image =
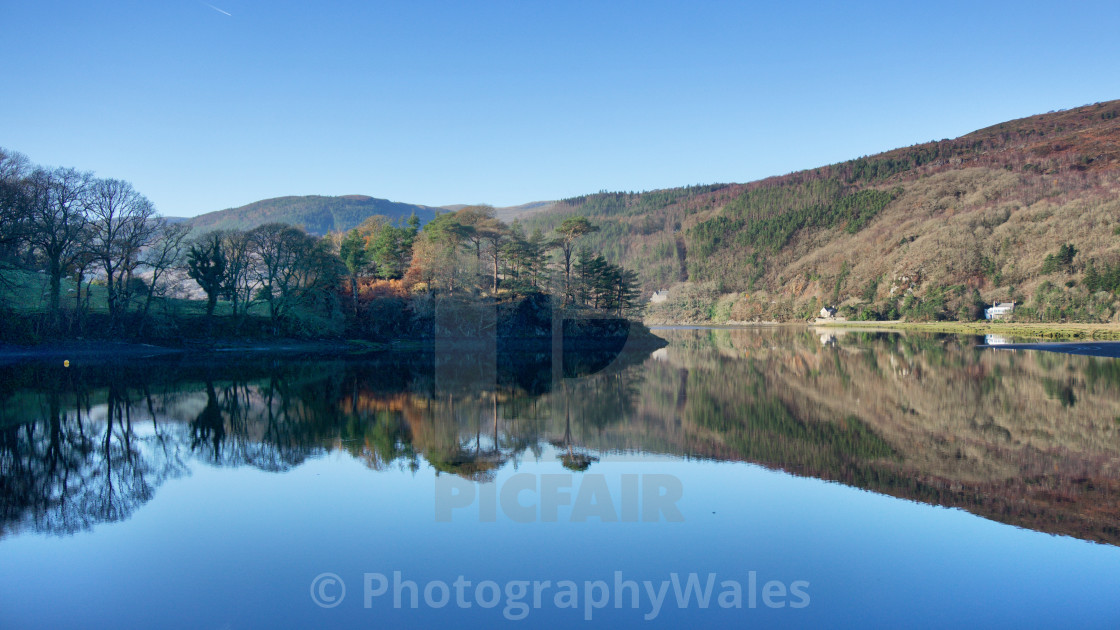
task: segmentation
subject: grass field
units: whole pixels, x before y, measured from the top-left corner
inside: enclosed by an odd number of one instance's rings
[[[18,313],[31,314],[47,312],[49,303],[49,276],[44,273],[31,272],[23,270],[3,270],[2,275],[7,284],[0,284],[0,299],[6,307]],[[152,302],[151,312],[178,316],[205,315],[207,303],[203,300],[176,298],[158,298]],[[95,283],[88,287],[90,293],[88,304],[90,313],[108,313],[105,286]],[[64,310],[73,310],[76,306],[76,284],[72,278],[63,278],[61,285],[61,305]],[[215,316],[227,316],[232,314],[232,304],[220,300],[216,305]],[[258,302],[249,308],[250,315],[268,316],[267,305]],[[135,296],[129,306],[129,310],[138,310],[143,308],[145,296]],[[82,285],[82,302],[86,303],[87,282]]]

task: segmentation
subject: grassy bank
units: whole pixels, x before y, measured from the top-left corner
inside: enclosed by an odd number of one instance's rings
[[[922,332],[984,335],[989,334],[1004,335],[1014,337],[1075,340],[1080,339],[1111,340],[1120,340],[1120,324],[1044,323],[986,322],[831,322],[817,325],[823,327],[834,327],[894,330],[906,330]]]

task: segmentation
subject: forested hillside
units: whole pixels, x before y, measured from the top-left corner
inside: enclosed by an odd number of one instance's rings
[[[1016,319],[1108,321],[1117,319],[1115,294],[1120,282],[1120,100],[1001,123],[952,140],[932,142],[746,184],[720,184],[636,193],[601,193],[563,200],[550,210],[523,219],[527,227],[547,230],[568,216],[585,215],[602,228],[584,241],[611,261],[637,271],[644,294],[667,288],[671,299],[650,309],[651,321],[787,321],[811,317],[824,305],[837,305],[845,316],[867,319],[974,319],[985,302],[1017,301]]]
[[[278,222],[301,227],[309,233],[322,236],[330,232],[342,232],[352,229],[370,217],[378,215],[397,220],[404,220],[414,213],[424,223],[434,217],[438,209],[420,205],[394,202],[362,195],[333,196],[290,196],[264,200],[239,207],[204,214],[187,220],[188,224],[197,231],[228,230],[232,229],[247,230],[268,223]]]

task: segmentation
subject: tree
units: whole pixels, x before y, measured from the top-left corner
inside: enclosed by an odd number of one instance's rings
[[[508,229],[509,235],[504,247],[505,272],[507,287],[515,292],[524,293],[539,291],[544,281],[547,266],[545,256],[548,244],[539,228],[535,229],[529,238],[525,237],[520,221],[515,220]]]
[[[370,239],[369,246],[370,256],[378,277],[384,279],[402,279],[410,267],[413,255],[414,246],[420,229],[420,219],[413,213],[402,225],[397,227],[389,226],[374,239]]]
[[[256,285],[256,277],[253,271],[256,261],[253,249],[253,243],[248,233],[240,230],[229,230],[221,233],[220,238],[226,263],[225,276],[223,284],[223,293],[231,303],[233,314],[236,320],[239,313],[245,314],[252,300],[252,293]]]
[[[588,249],[581,247],[575,267],[579,278],[577,290],[578,296],[585,304],[594,308],[615,311],[621,316],[625,310],[634,307],[640,295],[636,273],[609,262],[601,255],[592,256]]]
[[[452,213],[437,215],[433,220],[426,224],[414,244],[412,259],[407,275],[411,282],[425,282],[433,289],[438,281],[453,296],[460,267],[459,250],[463,242],[473,229],[459,223]]]
[[[509,227],[509,237],[503,246],[505,266],[504,273],[507,287],[512,284],[512,291],[517,292],[525,292],[529,285],[527,269],[529,265],[528,261],[529,255],[528,242],[519,221],[515,220]]]
[[[414,244],[410,261],[410,265],[404,277],[406,286],[412,288],[419,284],[424,284],[431,290],[435,281],[439,262],[439,255],[442,250],[435,241],[426,235],[421,235]]]
[[[1073,260],[1077,253],[1076,247],[1068,243],[1063,245],[1059,248],[1059,252],[1057,258],[1060,266],[1069,272],[1072,266]]]
[[[634,308],[638,303],[640,296],[640,286],[637,272],[619,267],[615,267],[616,271],[613,280],[613,305],[620,316],[627,310]]]
[[[105,275],[108,308],[111,322],[115,324],[131,297],[130,281],[139,262],[139,254],[153,239],[160,229],[154,206],[148,199],[139,193],[126,181],[114,179],[99,179],[92,182],[88,198],[88,205],[91,222],[91,237],[90,248]]]
[[[421,227],[421,223],[419,217],[413,212],[406,221],[405,224],[406,229],[411,233],[412,238],[415,238]],[[411,245],[411,241],[409,241],[408,245]]]
[[[563,220],[555,229],[558,237],[556,242],[561,251],[565,280],[565,303],[569,303],[575,298],[572,292],[571,281],[572,256],[576,241],[584,235],[598,231],[600,227],[592,225],[585,216],[571,216]]]
[[[75,298],[75,310],[79,328],[81,328],[83,310],[88,310],[89,304],[90,290],[93,280],[93,276],[87,274],[95,265],[97,261],[92,251],[84,245],[79,248],[72,264],[72,268],[76,285]],[[89,243],[91,238],[89,233],[90,229],[88,225],[79,238],[80,243]],[[84,306],[83,301],[82,283],[87,279]]]
[[[286,310],[284,288],[290,284],[296,259],[303,253],[299,251],[302,232],[288,225],[280,223],[270,223],[257,227],[249,232],[253,250],[260,263],[255,271],[260,287],[258,294],[269,306],[269,314],[274,326]]]
[[[600,308],[603,297],[611,292],[611,286],[607,261],[600,255],[593,256],[588,248],[584,247],[579,250],[576,263],[574,265],[578,280],[573,291],[573,296],[575,300],[593,308]]]
[[[1091,294],[1101,289],[1102,282],[1102,278],[1096,267],[1094,260],[1090,260],[1084,273],[1082,283]]]
[[[167,284],[165,280],[168,272],[182,264],[187,237],[190,231],[190,227],[183,223],[171,224],[161,218],[157,223],[157,234],[154,244],[143,253],[140,263],[151,270],[150,284],[142,311],[145,322],[152,302],[155,297],[166,295],[167,291]]]
[[[471,245],[476,255],[474,273],[477,279],[477,284],[481,287],[482,245],[487,240],[485,229],[494,222],[494,207],[486,205],[469,206],[461,209],[453,215],[454,219],[462,228],[462,239]]]
[[[1074,258],[1078,252],[1074,245],[1068,243],[1060,246],[1057,254],[1047,254],[1044,260],[1042,268],[1042,273],[1047,274],[1062,270],[1067,272],[1072,272],[1072,266]]]
[[[299,259],[293,289],[290,294],[295,303],[323,314],[332,314],[337,304],[337,287],[346,271],[345,266],[326,239],[319,239],[306,234],[309,246],[304,257]]]
[[[408,260],[411,254],[412,244],[415,235],[409,228],[386,225],[369,240],[368,247],[368,256],[378,278],[385,279],[396,279],[402,277],[407,268]]]
[[[547,253],[553,246],[552,242],[546,239],[541,229],[536,227],[527,240],[525,258],[526,270],[531,286],[538,291],[547,281]]]
[[[499,220],[492,218],[479,224],[475,230],[487,245],[487,249],[492,265],[492,280],[491,291],[493,295],[497,293],[501,263],[501,258],[504,252],[504,247],[511,236],[509,228]]]
[[[331,251],[328,243],[296,228],[280,223],[271,223],[260,226],[249,232],[258,263],[256,270],[260,284],[259,294],[269,304],[269,314],[275,330],[281,320],[288,316],[292,308],[301,303],[310,304],[318,300],[323,301],[329,288],[336,284],[345,268],[344,263]]]
[[[363,239],[357,229],[349,231],[340,243],[340,257],[347,269],[349,275],[354,314],[358,315],[358,275],[365,272],[370,263],[370,256]]]
[[[349,248],[358,246],[358,240],[353,240],[347,249],[347,253],[343,256],[340,242],[340,253],[345,263],[349,257],[364,256],[364,269],[357,275],[367,271],[381,279],[397,279],[402,277],[408,268],[413,243],[419,227],[419,219],[413,214],[404,225],[393,225],[385,216],[375,215],[368,218],[354,230],[365,248],[364,254]],[[355,258],[346,264],[349,269],[350,263],[363,262]]]
[[[71,168],[57,168],[50,171],[40,168],[34,171],[27,181],[27,217],[28,241],[34,251],[43,261],[49,276],[49,309],[54,323],[58,325],[60,308],[61,279],[82,251],[83,234],[88,222],[87,213],[88,199],[92,176]]]
[[[227,261],[222,246],[221,234],[211,233],[204,236],[189,246],[187,256],[187,272],[189,277],[197,282],[207,296],[207,316],[212,320],[217,300],[225,285]]]
[[[6,258],[13,254],[18,245],[25,240],[29,210],[29,201],[27,193],[26,179],[30,172],[30,161],[20,153],[9,151],[0,147],[0,255]]]

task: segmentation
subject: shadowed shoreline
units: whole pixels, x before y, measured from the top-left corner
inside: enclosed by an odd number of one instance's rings
[[[983,349],[1000,350],[1032,350],[1088,356],[1112,358],[1120,358],[1120,342],[1051,342],[1047,343],[1018,343],[996,344],[985,344],[976,346]]]

